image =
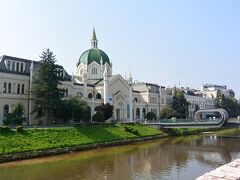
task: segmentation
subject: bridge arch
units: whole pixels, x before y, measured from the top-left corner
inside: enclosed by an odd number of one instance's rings
[[[229,114],[228,113],[225,109],[220,109],[220,108],[218,109],[214,109],[198,110],[195,114],[195,121],[205,121],[202,119],[202,115],[205,113],[219,113],[221,116],[219,123],[222,125],[226,122],[227,122],[228,118],[229,118]]]

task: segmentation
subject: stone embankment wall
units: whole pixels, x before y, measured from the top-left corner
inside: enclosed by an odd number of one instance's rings
[[[218,168],[203,175],[197,178],[196,180],[240,180],[240,159],[238,159],[232,162],[219,167],[220,168]]]

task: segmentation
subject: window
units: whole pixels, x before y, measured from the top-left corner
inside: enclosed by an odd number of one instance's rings
[[[16,65],[16,71],[19,71],[19,62],[17,62]]]
[[[17,94],[20,94],[20,84],[18,84],[17,87]]]
[[[15,61],[12,61],[12,69],[10,70],[15,71]]]
[[[138,100],[136,96],[134,99],[134,102],[138,102]]]
[[[9,113],[9,106],[8,105],[4,105],[3,110],[3,116],[6,117]]]
[[[24,84],[22,84],[22,94],[24,94]]]
[[[8,83],[4,82],[4,86],[3,93],[6,93],[7,91],[7,84]]]
[[[68,97],[68,89],[66,89],[66,97]]]
[[[92,74],[96,74],[95,75],[97,74],[97,69],[98,68],[94,67],[92,69]]]
[[[7,64],[7,69],[10,70],[10,61],[8,59]]]
[[[11,93],[11,83],[9,83],[8,86],[8,93]]]
[[[92,93],[89,93],[88,96],[89,99],[93,98],[92,97]]]
[[[150,103],[155,103],[156,105],[157,101],[157,98],[153,97],[150,97]]]
[[[65,97],[65,94],[66,92],[64,87],[62,90],[63,95],[62,93],[63,97]]]
[[[25,70],[23,69],[24,67],[23,68],[24,64],[22,62],[20,65],[20,72],[23,72]]]
[[[96,94],[96,99],[101,99],[101,94],[99,93]]]

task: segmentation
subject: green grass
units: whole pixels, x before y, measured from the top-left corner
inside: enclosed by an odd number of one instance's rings
[[[217,130],[217,127],[216,129],[200,128],[174,128],[170,129],[167,129],[166,132],[167,133],[172,136],[180,136],[197,134],[203,132]]]
[[[124,125],[96,125],[76,127],[55,128],[33,129],[27,129],[20,133],[11,130],[4,132],[0,132],[0,155],[5,154],[38,150],[55,149],[53,148],[70,147],[80,145],[92,144],[94,143],[109,142],[119,140],[150,136],[160,135],[165,136],[167,135],[162,132],[148,127],[143,125],[137,124],[128,124],[128,126],[138,131],[138,135],[125,131]]]

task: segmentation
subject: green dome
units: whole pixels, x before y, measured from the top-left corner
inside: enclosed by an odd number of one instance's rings
[[[91,49],[90,49],[86,51],[80,56],[78,64],[79,65],[80,63],[89,64],[95,61],[96,62],[100,64],[101,60],[102,57],[103,64],[108,63],[110,66],[110,63],[109,58],[105,52],[97,48],[93,48]]]

